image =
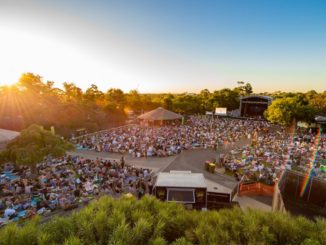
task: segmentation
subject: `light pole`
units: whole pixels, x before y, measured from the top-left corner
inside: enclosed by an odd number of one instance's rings
[[[223,150],[223,145],[219,145],[221,144],[218,142],[216,150],[216,164],[219,164],[220,162],[220,154],[221,154],[220,150]]]

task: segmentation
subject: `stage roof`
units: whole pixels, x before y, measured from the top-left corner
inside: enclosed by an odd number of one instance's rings
[[[272,97],[264,95],[250,95],[246,96],[241,96],[240,100],[244,100],[254,98],[258,98],[263,99],[268,101],[272,101],[273,99]]]

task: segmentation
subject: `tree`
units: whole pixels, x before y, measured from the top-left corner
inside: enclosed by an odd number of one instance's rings
[[[229,110],[234,110],[238,108],[239,108],[239,94],[237,90],[233,90],[229,89],[226,88],[218,91],[214,91],[213,95],[212,96],[212,100],[215,107],[225,107]]]
[[[137,90],[132,90],[128,93],[127,98],[127,103],[128,107],[137,112],[140,112],[142,109],[142,103],[140,95]]]
[[[34,95],[40,95],[44,94],[44,92],[47,86],[42,81],[42,77],[38,75],[34,75],[33,73],[24,73],[20,78],[18,84],[18,85],[21,89],[26,90]]]
[[[208,89],[205,89],[200,91],[199,95],[198,95],[201,101],[201,105],[202,109],[203,112],[208,111],[212,111],[214,110],[213,105],[212,95]]]
[[[250,83],[246,83],[244,87],[244,89],[245,95],[249,95],[253,93],[253,89]]]
[[[309,105],[310,105],[316,109],[316,113],[323,115],[326,115],[326,93],[322,94],[323,93],[319,94],[314,94],[313,96],[309,96]]]
[[[55,126],[58,133],[65,136],[70,136],[76,129],[85,128],[90,131],[100,130],[112,125],[122,124],[125,120],[125,115],[123,111],[124,104],[123,92],[117,88],[113,95],[114,105],[105,97],[103,92],[98,89],[96,85],[92,85],[87,91],[85,95],[82,90],[73,83],[64,82],[62,90],[54,87],[54,81],[43,81],[41,76],[30,73],[24,73],[20,78],[17,84],[10,86],[0,86],[0,103],[1,107],[0,114],[0,127],[19,131],[33,124],[45,125],[46,127]]]
[[[63,85],[65,92],[66,99],[67,101],[76,100],[81,100],[83,95],[83,91],[73,83],[70,83],[64,82]]]
[[[299,121],[312,122],[314,118],[315,113],[315,109],[311,106],[306,103],[299,95],[295,97],[288,97],[276,99],[272,103],[265,112],[265,116],[269,121],[283,125],[288,127],[292,123],[293,119]]]
[[[86,90],[86,91],[84,95],[85,99],[89,102],[95,102],[95,103],[99,100],[105,99],[104,98],[104,93],[98,89],[97,85],[93,84]]]
[[[239,95],[244,96],[245,96],[249,95],[253,93],[253,91],[252,87],[250,83],[246,83],[242,81],[239,81],[237,82],[238,86],[233,90],[239,93]]]
[[[105,96],[107,101],[115,106],[116,106],[117,109],[122,110],[123,110],[126,104],[126,97],[124,93],[121,89],[112,88],[108,90]]]
[[[173,100],[173,110],[180,113],[189,115],[191,114],[202,113],[201,102],[199,97],[195,95],[189,94],[183,94],[176,96]]]
[[[174,96],[171,94],[167,94],[169,95],[164,96],[163,101],[163,108],[167,109],[168,110],[172,110],[173,108],[173,100]]]
[[[8,160],[20,165],[29,165],[34,173],[36,164],[42,162],[46,156],[59,157],[63,156],[67,150],[71,150],[74,149],[73,145],[67,142],[61,138],[53,134],[49,131],[45,130],[40,126],[34,124],[29,127],[21,132],[19,136],[13,140],[7,145],[6,149],[2,155],[4,157]]]

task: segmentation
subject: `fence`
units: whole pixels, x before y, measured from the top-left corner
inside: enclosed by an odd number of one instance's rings
[[[239,190],[238,194],[239,196],[246,195],[250,196],[251,195],[273,196],[274,192],[274,186],[275,185],[271,186],[258,182],[250,182],[248,183],[240,183],[239,186]]]
[[[98,131],[91,133],[86,134],[76,137],[73,138],[73,140],[76,140],[82,138],[91,136],[99,134],[108,132],[119,129],[123,128],[132,127],[130,126],[135,126],[138,124],[127,124],[122,126],[116,127],[115,127],[99,131]]]

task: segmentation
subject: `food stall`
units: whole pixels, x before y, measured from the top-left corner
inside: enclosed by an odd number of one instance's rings
[[[199,209],[199,210],[207,208],[207,185],[203,173],[193,173],[190,171],[171,171],[169,172],[162,172],[158,174],[154,187],[153,194],[159,199],[163,201],[174,202],[185,204],[186,207],[192,209]]]

